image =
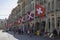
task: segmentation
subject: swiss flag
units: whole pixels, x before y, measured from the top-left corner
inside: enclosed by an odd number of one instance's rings
[[[44,17],[44,13],[45,11],[44,7],[40,6],[41,5],[36,4],[36,15],[40,17]]]
[[[34,19],[34,14],[30,12],[28,12],[28,20],[31,21]]]

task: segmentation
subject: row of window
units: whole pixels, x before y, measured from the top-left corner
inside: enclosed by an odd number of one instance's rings
[[[30,5],[25,6],[25,12],[31,11],[34,10],[34,3],[32,4],[28,4]]]
[[[24,4],[26,5],[24,6],[31,4],[31,2],[34,0],[25,0]]]
[[[23,2],[22,6],[23,4],[22,8],[27,5],[31,4],[30,6],[31,7],[26,9],[30,10],[33,10],[34,8],[34,2],[33,4],[30,3],[34,0],[25,0],[25,3]],[[53,12],[54,10],[54,0],[52,0],[51,4],[49,1],[48,6],[48,12]],[[60,5],[60,0],[57,0],[56,3],[56,11],[60,11],[60,6],[59,3]],[[47,0],[37,0],[35,1],[39,1],[39,3],[40,5],[47,2],[45,1]]]
[[[30,2],[34,0],[26,0],[26,5],[25,4],[23,4],[23,7],[26,6],[28,3],[29,5],[25,8],[25,11],[22,12],[27,12],[27,11],[31,11],[34,10],[34,3],[31,4]],[[51,3],[50,2],[48,3],[48,11],[46,12],[51,13],[51,12],[54,12],[54,0]],[[43,0],[36,0],[39,1],[40,3],[47,2]],[[57,11],[60,11],[60,7],[58,6],[59,8],[56,8],[56,13]],[[29,3],[30,3],[30,4]]]
[[[34,10],[34,3],[31,4],[31,2],[34,0],[25,0],[25,4],[23,1],[22,8],[23,8],[28,5],[29,6],[25,8],[25,12]],[[37,0],[35,1],[39,1],[40,4],[40,1],[43,2],[43,0]]]
[[[60,27],[60,17],[58,17],[56,23],[57,21],[56,25],[57,23],[57,27]],[[55,26],[54,23],[54,21],[55,23],[54,18],[52,18],[52,26],[54,27]]]
[[[54,6],[54,0],[53,1],[48,3],[48,10],[49,14],[50,12],[54,12],[54,8],[55,4]],[[59,6],[60,3],[59,3],[60,0],[59,1],[57,0],[56,1],[56,7],[55,11],[58,12],[56,11],[60,11],[60,4]]]

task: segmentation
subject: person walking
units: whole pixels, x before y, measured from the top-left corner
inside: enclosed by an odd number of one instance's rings
[[[54,29],[53,32],[53,36],[56,37],[58,36],[58,33],[56,29]]]
[[[21,33],[24,34],[25,32],[25,25],[23,23],[21,26]]]

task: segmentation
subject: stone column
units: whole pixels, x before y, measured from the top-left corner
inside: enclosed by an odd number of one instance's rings
[[[54,14],[55,26],[55,30],[57,28],[56,25],[56,0],[54,0]]]
[[[53,29],[52,24],[52,18],[50,14],[50,31],[51,33]]]
[[[45,6],[46,6],[46,13],[45,11],[46,17],[46,18],[45,22],[46,20],[45,25],[45,32],[48,32],[48,25],[47,27],[48,23],[48,19],[47,15],[48,7],[48,1]]]

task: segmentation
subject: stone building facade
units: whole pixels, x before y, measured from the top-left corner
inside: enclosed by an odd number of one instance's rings
[[[18,17],[19,18],[21,15],[24,19],[25,17],[25,22],[27,26],[29,22],[28,23],[27,18],[28,14],[27,16],[28,13],[27,12],[29,11],[35,14],[35,4],[38,4],[45,8],[45,11],[44,16],[45,14],[44,18],[39,18],[39,17],[35,15],[35,17],[33,21],[31,22],[34,24],[36,24],[38,22],[42,25],[39,26],[39,29],[41,29],[41,26],[45,31],[50,32],[52,32],[54,28],[55,29],[60,30],[60,7],[59,3],[60,5],[60,0],[18,0],[18,2],[16,3],[18,3],[17,7],[16,7],[12,10],[11,15],[10,15],[8,20],[9,22],[9,23],[16,21]],[[38,27],[36,25],[34,26]],[[9,21],[9,20],[10,20],[11,21]],[[19,27],[20,27],[20,26],[19,25]]]

